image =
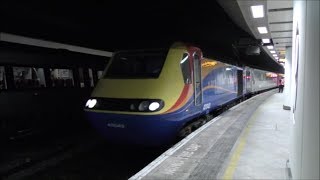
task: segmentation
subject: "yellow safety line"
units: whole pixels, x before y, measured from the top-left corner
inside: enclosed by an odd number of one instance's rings
[[[233,177],[234,173],[239,161],[240,157],[241,154],[245,146],[248,134],[253,124],[254,120],[255,118],[256,120],[257,112],[258,108],[254,113],[249,120],[248,126],[245,128],[244,132],[241,136],[238,144],[235,150],[232,155],[228,165],[224,173],[223,179],[226,180],[233,179]]]

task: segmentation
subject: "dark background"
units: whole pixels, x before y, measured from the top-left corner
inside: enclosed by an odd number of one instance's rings
[[[264,52],[257,56],[246,56],[243,49],[237,49],[238,53],[232,46],[238,42],[241,38],[251,38],[253,37],[234,24],[218,3],[214,0],[210,1],[201,0],[191,1],[137,1],[112,0],[104,1],[11,1],[6,1],[1,1],[0,8],[1,21],[0,31],[20,35],[86,47],[109,51],[114,51],[128,49],[151,48],[161,48],[168,47],[174,42],[179,41],[191,43],[201,48],[207,57],[224,59],[228,62],[236,60],[242,63],[254,67],[277,72],[283,72],[283,67],[272,59]]]

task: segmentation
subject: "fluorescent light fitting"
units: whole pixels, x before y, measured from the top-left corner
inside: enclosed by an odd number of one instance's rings
[[[262,42],[265,43],[270,43],[270,39],[262,39]]]
[[[277,54],[273,54],[274,57],[278,57],[278,55]]]
[[[251,6],[251,10],[253,18],[263,18],[264,16],[264,6],[262,5],[258,5],[254,6]]]
[[[273,49],[275,47],[271,46],[267,46],[268,49]]]
[[[277,52],[275,51],[270,51],[270,53],[275,54]]]
[[[257,27],[260,34],[264,34],[268,33],[267,28],[265,27]]]

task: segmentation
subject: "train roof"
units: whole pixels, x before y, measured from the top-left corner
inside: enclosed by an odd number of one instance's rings
[[[26,64],[43,65],[65,65],[69,66],[82,64],[83,65],[99,65],[106,64],[110,58],[108,57],[88,54],[77,52],[70,51],[65,49],[55,49],[40,47],[26,45],[13,43],[4,42],[0,41],[0,64]]]

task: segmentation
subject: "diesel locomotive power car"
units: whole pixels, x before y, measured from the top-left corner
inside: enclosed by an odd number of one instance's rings
[[[242,68],[211,59],[205,58],[199,48],[180,43],[176,43],[167,50],[148,50],[120,51],[114,54],[104,72],[103,77],[99,81],[93,91],[90,98],[85,105],[85,111],[88,119],[96,130],[102,134],[108,141],[122,143],[128,143],[150,145],[160,145],[173,142],[179,133],[185,126],[199,117],[204,116],[218,107],[245,95],[277,86],[277,82],[274,76],[268,76],[268,72],[247,67]]]

